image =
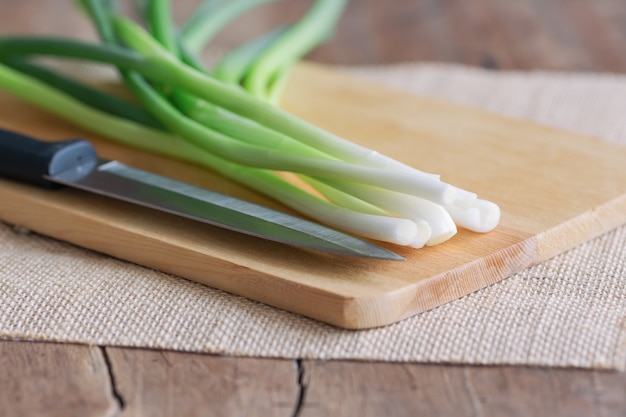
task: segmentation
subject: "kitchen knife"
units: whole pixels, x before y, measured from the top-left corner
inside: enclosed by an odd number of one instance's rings
[[[0,176],[48,188],[67,186],[117,199],[251,235],[278,242],[341,254],[391,260],[404,260],[401,256],[379,246],[315,223],[236,198],[127,166],[119,162],[100,159],[91,143],[81,139],[72,139],[59,142],[45,142],[16,132],[0,129]]]

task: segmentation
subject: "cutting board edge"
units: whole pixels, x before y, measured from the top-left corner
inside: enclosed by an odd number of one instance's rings
[[[60,193],[43,204],[40,198],[24,192],[28,186],[1,180],[7,203],[0,202],[0,218],[7,222],[19,225],[44,235],[101,253],[245,297],[339,327],[353,329],[364,329],[383,326],[441,305],[436,296],[429,298],[429,294],[443,294],[442,301],[447,302],[503,279],[529,264],[528,259],[534,258],[533,238],[518,242],[490,255],[441,274],[428,284],[416,283],[370,295],[353,296],[293,281],[269,268],[251,268],[208,253],[202,253],[166,238],[161,234],[133,228],[121,220],[107,222],[101,217],[74,205]],[[450,275],[458,282],[465,282],[465,286],[449,286]],[[108,241],[111,234],[115,234],[115,245]],[[474,281],[467,281],[467,275],[476,277]],[[83,204],[99,204],[85,200]],[[289,296],[297,292],[299,297]],[[47,218],[55,218],[53,223]],[[49,217],[41,216],[45,212]],[[71,193],[65,196],[76,196]]]
[[[625,224],[626,224],[626,193],[579,215],[550,229],[537,234],[538,241],[537,256],[537,263],[541,263],[590,240],[598,237]],[[566,246],[562,243],[566,241],[569,242]]]
[[[122,222],[106,223],[102,218],[88,214],[80,215],[75,208],[69,207],[67,200],[51,198],[46,207],[40,206],[36,198],[30,198],[22,192],[27,186],[0,180],[0,186],[9,202],[0,202],[0,221],[16,225],[44,236],[49,237],[127,262],[133,263],[218,289],[252,299],[280,308],[293,311],[292,307],[296,307],[297,313],[326,322],[332,321],[331,316],[339,313],[342,297],[327,291],[307,287],[307,291],[317,296],[328,307],[322,316],[317,315],[301,303],[294,305],[284,301],[293,299],[281,295],[298,283],[287,281],[284,277],[262,270],[251,268],[205,252],[201,253],[189,247],[185,247],[161,237],[157,234],[147,236],[144,229],[132,229]],[[106,233],[115,235],[117,244],[112,244],[107,240]],[[267,285],[274,289],[268,295],[260,289]],[[22,204],[32,204],[28,210],[21,209]],[[80,232],[89,229],[90,233]],[[40,215],[45,212],[48,217]],[[154,256],[158,253],[164,256]],[[53,217],[55,221],[48,220]]]
[[[189,240],[170,239],[159,230],[149,230],[140,226],[134,227],[122,219],[105,219],[97,212],[93,212],[90,207],[97,206],[106,212],[116,205],[125,203],[80,198],[81,204],[72,204],[80,192],[69,190],[62,192],[33,189],[28,186],[0,179],[0,188],[7,200],[0,201],[0,219],[5,222],[21,226],[36,233],[62,241],[124,261],[133,263],[254,300],[330,324],[341,326],[346,308],[353,301],[350,296],[288,279],[287,272],[270,267],[256,267],[232,261],[223,256],[190,244]],[[53,193],[43,204],[39,193]],[[293,297],[296,288],[304,296]],[[111,234],[115,236],[114,242],[110,242]]]
[[[386,326],[438,307],[497,283],[537,263],[537,236],[528,237],[489,255],[441,273],[423,281],[418,282],[372,297],[356,297],[346,300],[341,321],[335,320],[335,325],[345,328],[358,330]],[[390,304],[395,308],[389,309]]]
[[[48,222],[43,217],[30,214],[16,206],[9,210],[0,203],[0,214],[3,220],[23,226],[39,233],[124,260],[249,298],[335,326],[350,329],[367,329],[388,325],[432,309],[484,288],[614,228],[626,222],[626,196],[622,196],[582,214],[566,223],[534,236],[529,236],[488,255],[444,272],[425,280],[369,296],[351,296],[288,280],[283,276],[260,269],[256,269],[198,252],[197,258],[202,260],[202,269],[198,260],[175,264],[150,255],[150,251],[137,251],[137,235],[143,239],[142,246],[156,248],[156,252],[177,251],[189,259],[195,257],[190,248],[178,247],[172,242],[156,237],[146,237],[141,230],[131,230],[118,223],[114,232],[120,233],[119,241],[127,243],[114,247],[93,234],[69,233],[59,225],[70,222],[78,228],[102,228],[102,219],[76,215],[75,211],[52,205],[47,208],[58,212],[53,213],[58,222]],[[571,233],[573,223],[580,232],[577,241],[564,246],[563,233]],[[284,296],[293,293],[296,286],[306,303]],[[15,200],[21,198],[28,203],[28,197],[15,193]],[[207,266],[214,273],[206,274]]]
[[[372,297],[354,298],[347,300],[341,319],[331,323],[340,327],[352,329],[364,329],[385,326],[430,310],[497,283],[527,268],[537,265],[616,228],[626,224],[626,195],[622,195],[575,217],[566,222],[493,253],[457,268],[446,271],[429,279]],[[483,268],[499,259],[507,259],[496,268]],[[461,282],[469,278],[474,280],[470,286]],[[396,307],[387,312],[389,305]],[[460,285],[449,285],[456,282]]]

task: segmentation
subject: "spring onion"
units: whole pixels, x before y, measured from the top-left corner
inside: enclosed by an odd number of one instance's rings
[[[246,167],[219,158],[208,152],[203,151],[177,136],[153,129],[124,118],[116,117],[85,105],[73,97],[43,83],[0,64],[0,85],[5,91],[30,102],[54,114],[72,121],[78,125],[122,144],[167,156],[209,168],[225,176],[263,191],[267,195],[304,214],[338,228],[343,228],[370,238],[397,244],[405,244],[414,240],[417,229],[416,225],[406,219],[394,218],[357,212],[335,206],[283,180],[273,172]]]
[[[260,98],[274,103],[277,99],[276,91],[280,91],[280,87],[284,81],[293,64],[314,47],[329,37],[336,25],[338,20],[347,4],[347,0],[322,0],[316,2],[305,16],[286,30],[284,34],[262,51],[252,64],[242,82],[248,92]]]
[[[212,71],[197,62],[197,55],[214,34],[235,17],[254,6],[276,0],[234,0],[230,2],[208,1],[179,31],[171,21],[170,4],[165,0],[148,0],[144,9],[149,31],[120,13],[112,4],[93,0],[79,0],[100,34],[101,43],[55,38],[14,37],[0,38],[0,88],[71,121],[121,143],[201,165],[258,190],[307,216],[334,227],[369,238],[417,248],[441,243],[449,239],[462,227],[485,233],[497,226],[500,214],[498,206],[470,192],[444,182],[438,176],[421,171],[339,137],[288,113],[276,105],[280,88],[293,64],[306,52],[329,36],[347,2],[343,0],[317,0],[301,20],[279,28],[237,48],[223,58]],[[30,59],[40,56],[92,61],[114,66],[141,108],[36,65]]]
[[[203,2],[181,28],[181,35],[187,48],[193,53],[197,53],[222,29],[230,22],[240,15],[260,5],[272,2],[277,0],[215,0]]]

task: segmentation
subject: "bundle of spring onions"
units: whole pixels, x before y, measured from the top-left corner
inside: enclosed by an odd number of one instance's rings
[[[363,237],[417,248],[446,241],[457,232],[457,226],[480,232],[491,231],[499,223],[500,211],[496,204],[480,199],[473,193],[444,182],[436,175],[423,172],[341,138],[281,110],[277,102],[290,70],[299,59],[331,35],[348,0],[316,0],[299,20],[252,39],[228,52],[210,69],[197,57],[217,32],[237,17],[253,7],[276,0],[206,0],[183,25],[176,27],[171,18],[171,6],[167,0],[145,0],[139,7],[141,19],[131,19],[111,0],[76,0],[97,28],[101,42],[87,42],[69,39],[22,37],[13,36],[0,38],[0,88],[107,138],[134,147],[201,165],[253,188],[322,223]],[[91,61],[114,66],[136,101],[131,102],[81,83],[42,64],[40,56]]]

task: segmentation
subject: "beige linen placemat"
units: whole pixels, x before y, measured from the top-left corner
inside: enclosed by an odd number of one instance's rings
[[[513,364],[623,369],[626,364],[626,230],[624,226],[542,264],[522,272],[502,282],[438,308],[384,328],[360,331],[343,330],[172,276],[114,259],[0,223],[0,337],[109,345],[143,347],[267,357],[377,360],[477,364]],[[602,75],[492,72],[456,66],[416,65],[377,68],[351,68],[342,70],[408,91],[442,98],[626,144],[626,76]]]

